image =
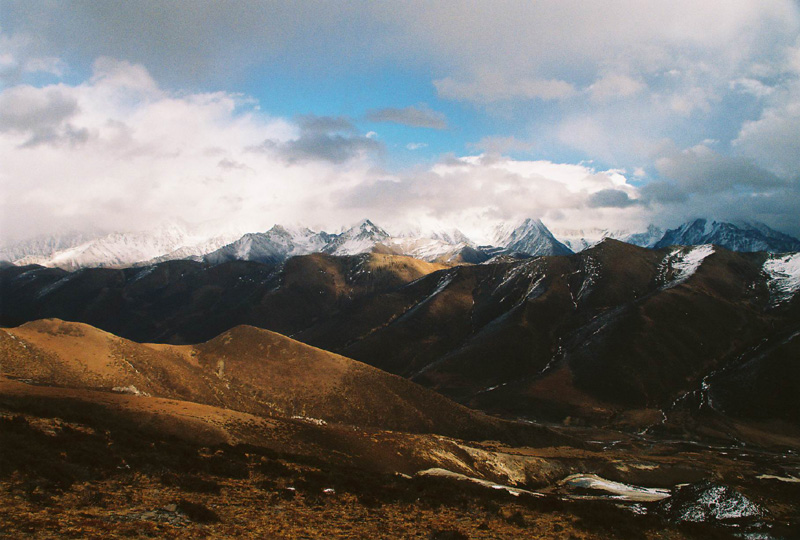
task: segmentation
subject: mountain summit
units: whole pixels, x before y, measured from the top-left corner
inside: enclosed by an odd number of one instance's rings
[[[384,230],[373,223],[368,219],[365,219],[354,226],[333,238],[321,251],[325,253],[336,255],[352,255],[370,251],[376,244],[381,243],[389,239],[390,235]]]
[[[538,219],[532,219],[528,218],[514,228],[500,227],[495,232],[495,244],[503,248],[510,253],[521,253],[532,256],[553,255],[565,255],[573,253],[567,246],[557,240],[546,226]]]

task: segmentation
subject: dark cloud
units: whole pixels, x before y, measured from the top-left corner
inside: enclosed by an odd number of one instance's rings
[[[428,128],[441,130],[447,128],[447,120],[444,114],[433,110],[425,106],[410,106],[403,108],[386,108],[368,111],[366,115],[367,120],[374,122],[387,122],[400,124],[415,127]]]
[[[61,144],[70,145],[79,145],[87,142],[90,137],[90,131],[86,128],[77,128],[67,123],[63,128],[57,130],[53,129],[48,129],[35,132],[28,140],[21,145],[22,148],[29,148],[46,144],[57,145]]]
[[[726,191],[738,187],[757,189],[772,188],[784,185],[785,181],[770,172],[743,158],[722,155],[702,144],[656,160],[655,165],[660,175],[676,182],[680,187],[689,192],[700,193],[710,193]]]
[[[590,195],[587,200],[587,206],[594,208],[624,208],[637,203],[637,201],[630,198],[626,192],[613,189],[603,189]]]
[[[39,133],[53,130],[70,118],[78,111],[78,104],[76,99],[57,88],[48,89],[44,91],[28,86],[19,86],[8,89],[0,94],[0,131],[13,131]]]
[[[80,111],[76,98],[59,88],[38,89],[28,86],[17,86],[0,93],[0,132],[14,132],[23,134],[29,138],[20,146],[28,148],[44,144],[80,144],[86,142],[90,135],[87,129],[74,126],[69,121]]]
[[[683,189],[674,183],[670,182],[657,181],[653,181],[641,187],[641,192],[642,198],[646,201],[650,201],[663,204],[685,203],[689,197]]]
[[[314,134],[312,135],[304,135],[297,139],[283,143],[279,143],[274,146],[282,157],[290,162],[322,160],[334,163],[342,163],[366,153],[379,151],[382,147],[381,143],[367,137],[355,136],[346,136],[338,134]]]
[[[300,128],[300,137],[287,141],[266,140],[258,149],[273,153],[287,162],[291,163],[320,160],[338,164],[342,163],[365,154],[379,152],[384,148],[382,143],[366,136],[359,135],[355,127],[350,120],[344,117],[331,117],[311,115],[298,117],[298,124]]]
[[[301,131],[305,134],[314,134],[340,132],[351,133],[357,132],[356,128],[348,118],[340,117],[319,116],[311,114],[312,115],[303,115],[296,118]]]

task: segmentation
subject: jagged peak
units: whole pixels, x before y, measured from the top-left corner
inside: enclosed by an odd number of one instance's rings
[[[373,223],[370,219],[364,218],[351,228],[343,234],[346,234],[350,232],[369,233],[376,234],[382,236],[389,237],[390,235],[382,228]]]

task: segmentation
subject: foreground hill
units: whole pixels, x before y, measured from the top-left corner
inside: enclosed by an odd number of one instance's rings
[[[474,412],[414,383],[353,360],[309,346],[269,331],[245,326],[236,327],[207,342],[192,346],[153,345],[131,342],[87,325],[51,319],[28,323],[18,328],[0,330],[0,369],[7,376],[42,384],[184,400],[262,416],[305,419],[317,423],[330,422],[413,432],[430,432],[473,438],[502,437],[511,433],[503,423]],[[545,440],[548,436],[547,431],[541,431]]]

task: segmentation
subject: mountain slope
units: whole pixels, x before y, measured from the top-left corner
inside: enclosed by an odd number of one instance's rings
[[[686,223],[675,229],[668,230],[654,247],[659,248],[675,245],[689,245],[712,244],[720,246],[733,251],[746,252],[764,251],[769,252],[793,252],[800,251],[800,240],[774,230],[763,224],[740,223],[738,224],[697,219]]]
[[[280,266],[237,260],[212,266],[190,261],[171,261],[143,268],[113,269],[86,269],[70,272],[61,269],[37,267],[9,267],[0,270],[0,324],[17,325],[27,321],[52,317],[83,322],[138,341],[153,341],[177,343],[195,343],[209,339],[239,324],[254,324],[286,334],[292,334],[332,315],[360,297],[395,289],[446,266],[405,257],[373,253],[349,257],[337,257],[321,254],[293,257]]]
[[[614,230],[597,228],[587,229],[561,229],[553,231],[554,236],[561,242],[574,252],[578,252],[593,246],[606,238],[610,238],[642,247],[652,247],[664,236],[664,231],[658,227],[651,224],[644,232],[632,232],[628,230]]]
[[[329,239],[327,233],[316,233],[308,229],[289,229],[276,225],[264,233],[248,233],[237,240],[214,251],[205,255],[202,260],[211,264],[217,264],[234,260],[240,260],[270,263],[280,263],[292,256],[308,254],[321,251]]]
[[[86,236],[78,234],[41,238],[19,244],[14,247],[0,251],[0,260],[8,260],[20,265],[37,264],[68,269],[76,269],[86,267],[106,267],[115,268],[131,266],[136,264],[183,258],[192,258],[201,256],[233,240],[230,232],[208,234],[182,223],[174,222],[149,231],[117,232],[105,235],[90,235]]]

